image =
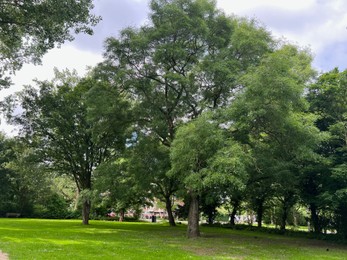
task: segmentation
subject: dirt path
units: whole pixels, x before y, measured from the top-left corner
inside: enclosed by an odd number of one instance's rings
[[[9,259],[7,255],[7,254],[2,253],[2,251],[0,251],[0,260],[8,260]]]

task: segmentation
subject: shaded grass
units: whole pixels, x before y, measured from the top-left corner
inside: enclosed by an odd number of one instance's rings
[[[101,221],[91,221],[91,225],[83,226],[79,220],[49,220],[15,219],[0,219],[0,250],[9,254],[10,259],[347,259],[347,247],[322,241],[301,238],[287,237],[274,234],[267,234],[251,231],[234,230],[214,227],[202,227],[202,237],[198,239],[192,239],[188,240],[185,236],[187,227],[181,226],[173,228],[163,224],[143,223],[125,223]]]

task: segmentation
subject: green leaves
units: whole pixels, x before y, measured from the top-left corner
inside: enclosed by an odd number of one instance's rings
[[[72,0],[57,1],[53,0],[35,1],[26,1],[22,0],[16,1],[5,1],[1,0],[0,23],[1,36],[0,37],[0,58],[2,62],[0,69],[0,86],[7,86],[10,84],[8,76],[21,68],[22,64],[30,62],[36,64],[40,63],[42,55],[54,47],[63,43],[68,40],[74,40],[71,32],[92,34],[91,26],[95,26],[101,18],[90,13],[93,7],[92,0],[82,0],[78,1]]]

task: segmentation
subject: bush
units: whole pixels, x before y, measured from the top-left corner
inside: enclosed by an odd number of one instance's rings
[[[69,214],[68,209],[68,205],[64,199],[64,198],[55,193],[56,194],[52,194],[46,198],[44,200],[42,204],[37,204],[34,206],[34,210],[33,217],[41,218],[56,219],[62,219],[67,218],[68,214]]]

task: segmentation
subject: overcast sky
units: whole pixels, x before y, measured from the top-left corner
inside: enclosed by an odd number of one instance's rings
[[[217,0],[217,6],[227,14],[234,14],[238,16],[245,16],[259,20],[275,37],[283,37],[298,45],[310,48],[315,57],[313,65],[318,71],[328,71],[338,66],[342,70],[347,69],[347,0],[221,0]],[[22,70],[17,73],[14,79],[15,84],[10,90],[0,91],[0,99],[15,90],[19,90],[24,84],[31,84],[33,78],[41,80],[53,78],[53,68],[56,67],[61,70],[66,68],[75,69],[82,75],[86,72],[87,66],[92,66],[102,60],[103,44],[106,37],[116,36],[121,29],[130,26],[136,27],[147,21],[149,0],[94,0],[94,13],[101,16],[103,20],[94,28],[94,36],[78,35],[73,42],[64,44],[61,48],[52,50],[44,56],[42,66],[25,65]],[[2,120],[0,130],[9,130]]]

